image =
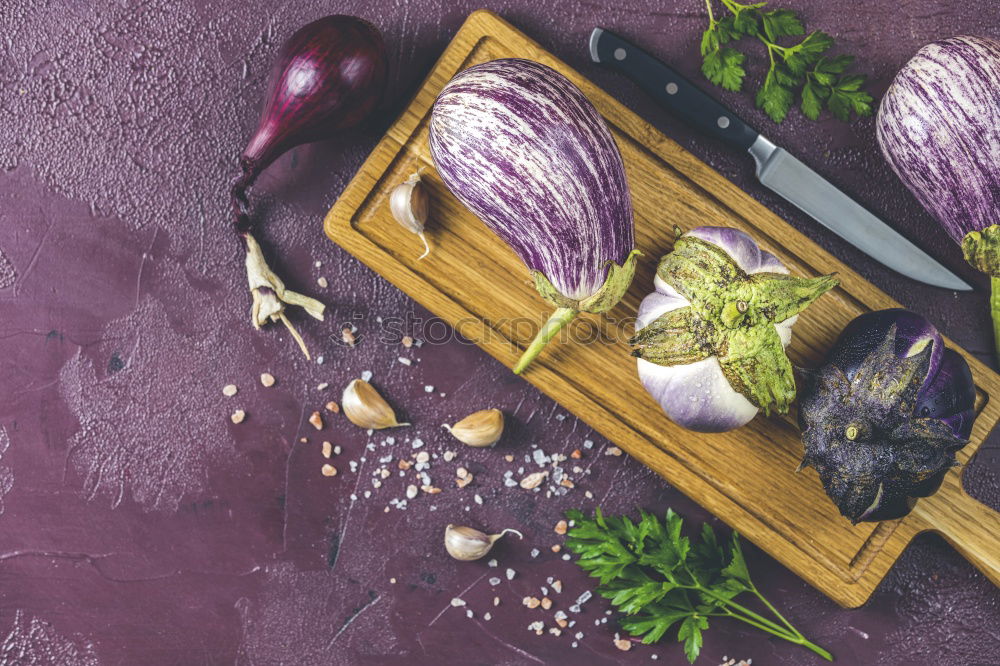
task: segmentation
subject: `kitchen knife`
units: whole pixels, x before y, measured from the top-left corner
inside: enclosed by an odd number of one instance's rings
[[[973,288],[797,159],[752,128],[736,115],[664,63],[616,34],[596,27],[590,35],[589,45],[592,61],[613,66],[632,79],[659,103],[697,129],[734,147],[747,151],[755,160],[757,178],[765,185],[863,252],[890,268],[912,279],[931,285],[954,290],[967,291]]]

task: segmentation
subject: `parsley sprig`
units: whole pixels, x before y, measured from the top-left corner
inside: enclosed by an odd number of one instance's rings
[[[809,119],[817,120],[825,106],[839,120],[849,121],[852,113],[858,116],[871,115],[873,98],[862,89],[866,76],[846,72],[855,59],[851,55],[826,56],[834,43],[833,37],[821,31],[811,32],[797,43],[785,46],[778,43],[781,39],[805,35],[804,25],[793,11],[785,9],[764,10],[766,2],[742,4],[733,0],[720,0],[728,14],[717,19],[713,11],[712,0],[705,0],[708,12],[709,26],[703,33],[701,42],[702,72],[712,83],[731,91],[740,91],[746,76],[744,54],[728,45],[746,37],[758,39],[767,48],[770,66],[755,99],[757,107],[763,109],[774,122],[781,124],[799,94],[801,112]]]
[[[652,514],[643,511],[637,524],[626,516],[607,517],[597,508],[592,519],[577,510],[565,514],[575,525],[567,534],[567,547],[579,556],[577,564],[592,577],[601,581],[597,591],[623,613],[621,627],[647,644],[659,641],[670,628],[679,624],[677,636],[689,661],[694,662],[702,648],[702,632],[709,627],[709,618],[724,617],[736,619],[783,639],[802,646],[831,661],[833,655],[807,639],[789,623],[759,591],[750,578],[737,535],[734,531],[731,542],[719,544],[711,526],[703,524],[700,541],[694,543],[682,533],[682,518],[668,508],[663,521]],[[767,610],[771,619],[734,600],[741,595],[753,595]]]

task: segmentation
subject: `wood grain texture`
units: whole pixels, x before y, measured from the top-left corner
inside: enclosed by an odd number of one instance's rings
[[[635,205],[637,247],[644,253],[630,292],[616,308],[602,316],[582,315],[569,329],[568,339],[552,342],[524,377],[844,607],[862,605],[912,538],[924,530],[939,530],[994,582],[1000,585],[1000,516],[963,493],[959,468],[947,476],[943,489],[902,520],[851,526],[825,496],[815,471],[794,472],[803,451],[794,416],[758,418],[743,428],[719,436],[688,432],[671,423],[641,386],[626,343],[640,299],[650,291],[657,259],[671,248],[674,224],[684,230],[701,225],[733,226],[749,233],[799,275],[839,274],[841,285],[811,306],[798,321],[789,353],[796,366],[815,367],[845,324],[864,311],[896,307],[897,303],[693,156],[491,12],[479,11],[469,17],[407,108],[366,161],[324,221],[327,235],[506,365],[512,366],[550,311],[531,286],[527,271],[513,253],[445,189],[435,171],[426,145],[430,110],[437,93],[456,72],[473,64],[503,57],[528,57],[557,69],[579,86],[607,120],[623,155]],[[420,168],[433,198],[428,233],[433,253],[422,261],[420,240],[397,225],[388,211],[388,192]],[[964,465],[1000,418],[1000,377],[960,349],[970,364],[979,390],[978,415],[970,443],[958,455]]]

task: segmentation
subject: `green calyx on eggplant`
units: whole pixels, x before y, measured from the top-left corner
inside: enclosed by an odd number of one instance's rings
[[[678,235],[672,251],[663,257],[657,269],[654,292],[644,298],[637,317],[637,334],[630,340],[642,383],[671,419],[683,427],[702,432],[719,432],[741,427],[760,411],[785,413],[797,393],[792,365],[785,353],[797,315],[821,295],[839,283],[834,275],[808,278],[792,277],[780,261],[741,230],[723,227],[699,227]]]
[[[897,519],[909,513],[918,498],[934,494],[949,469],[957,464],[954,454],[967,443],[974,419],[975,388],[969,366],[960,354],[944,346],[939,332],[923,317],[901,308],[862,314],[845,327],[822,368],[812,374],[800,398],[799,414],[805,450],[802,466],[816,468],[825,489],[842,514],[853,523]]]

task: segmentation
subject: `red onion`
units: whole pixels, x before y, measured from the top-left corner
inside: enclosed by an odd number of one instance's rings
[[[325,138],[360,125],[381,100],[387,80],[387,59],[383,40],[376,27],[357,17],[337,15],[319,19],[298,30],[282,47],[272,71],[267,100],[257,129],[240,159],[242,173],[231,189],[236,230],[244,240],[249,284],[253,296],[252,323],[257,328],[269,321],[283,321],[308,359],[309,354],[300,336],[284,314],[285,304],[303,307],[314,318],[322,320],[325,306],[316,300],[286,289],[283,283],[269,268],[252,233],[247,192],[261,172],[279,156],[297,145]]]

